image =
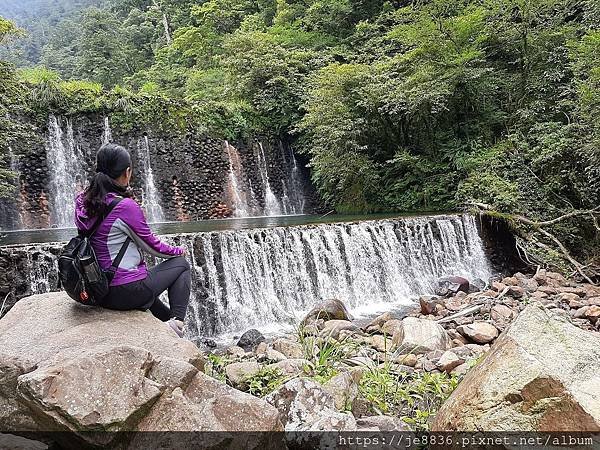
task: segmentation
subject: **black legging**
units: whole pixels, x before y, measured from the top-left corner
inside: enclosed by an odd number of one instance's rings
[[[150,309],[153,315],[163,321],[175,318],[184,321],[186,311],[190,296],[191,281],[190,266],[185,257],[179,256],[167,260],[149,269],[147,278],[136,282],[111,287],[108,296],[103,299],[102,306],[111,309],[121,310]],[[167,289],[170,308],[159,299],[159,295]]]

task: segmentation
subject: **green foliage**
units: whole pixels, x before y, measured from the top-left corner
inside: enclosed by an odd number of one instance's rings
[[[247,392],[253,395],[261,398],[269,394],[274,391],[287,381],[287,377],[283,374],[279,368],[264,366],[256,373],[251,376],[245,378],[243,383],[247,388]]]
[[[379,413],[396,415],[402,417],[405,422],[413,426],[418,430],[427,430],[431,419],[442,404],[457,386],[459,381],[456,377],[447,375],[443,373],[434,373],[422,372],[411,374],[396,371],[391,363],[385,363],[383,367],[373,368],[365,372],[359,386],[359,394],[370,403],[375,412]]]
[[[225,367],[231,362],[227,358],[211,353],[207,355],[207,359],[204,370],[205,374],[222,382],[226,381]]]
[[[330,336],[316,336],[306,333],[302,327],[298,331],[299,342],[302,346],[305,358],[308,362],[307,372],[310,372],[312,377],[320,383],[324,383],[339,373],[340,364],[355,354],[358,347],[357,343],[348,339],[335,340]]]

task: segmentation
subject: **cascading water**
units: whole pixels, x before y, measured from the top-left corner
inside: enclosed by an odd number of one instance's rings
[[[276,326],[297,321],[302,313],[324,299],[337,298],[342,300],[357,314],[387,309],[395,305],[409,304],[418,295],[432,293],[439,277],[450,275],[487,279],[491,274],[473,216],[441,216],[435,217],[312,226],[205,233],[186,237],[184,242],[194,259],[194,275],[195,295],[190,304],[188,324],[192,334],[209,335],[243,331],[248,328]]]
[[[71,121],[67,120],[67,132],[65,138],[58,119],[53,115],[49,115],[48,140],[46,147],[46,152],[50,181],[49,187],[51,220],[52,224],[61,227],[73,226],[74,208],[75,194],[83,189],[86,176],[82,163],[83,159],[75,143]]]
[[[150,160],[150,148],[147,134],[143,139],[139,139],[137,148],[139,160],[140,160],[144,177],[144,184],[142,196],[142,206],[144,209],[149,222],[155,223],[164,221],[164,216],[160,202],[160,197],[155,182]]]
[[[409,305],[421,295],[433,292],[440,277],[454,275],[473,280],[477,278],[488,280],[492,274],[473,215],[445,215],[438,216],[342,223],[210,232],[165,236],[166,240],[186,247],[192,270],[192,295],[186,319],[188,337],[229,335],[253,328],[269,331],[296,324],[306,311],[325,298],[338,298],[347,305],[355,316],[375,314]],[[54,264],[60,245],[54,244],[8,248],[5,253],[9,266],[18,264],[20,254],[27,253],[28,288],[19,287],[19,292],[42,293],[56,287]],[[16,255],[12,263],[10,255]]]
[[[273,191],[270,184],[268,173],[266,160],[263,146],[261,142],[259,142],[257,155],[258,167],[263,186],[264,196],[264,215],[269,216],[277,216],[282,214],[282,208],[280,203]]]
[[[227,182],[227,192],[233,211],[234,217],[247,217],[252,215],[252,209],[249,203],[247,193],[243,189],[243,170],[239,154],[236,148],[229,144],[228,140],[224,140],[224,147],[229,159],[229,170]]]
[[[279,143],[283,161],[286,165],[288,170],[288,178],[281,181],[283,193],[282,201],[283,211],[285,215],[299,214],[303,214],[306,202],[304,194],[304,188],[297,160],[291,148],[285,145],[280,141]]]
[[[112,132],[110,126],[109,119],[108,117],[104,117],[104,125],[102,139],[102,145],[112,142]]]

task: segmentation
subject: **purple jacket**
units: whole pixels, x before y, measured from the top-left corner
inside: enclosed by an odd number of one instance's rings
[[[153,234],[147,223],[142,209],[133,199],[125,198],[113,209],[91,238],[91,244],[102,269],[108,269],[117,255],[122,245],[128,236],[132,241],[129,245],[112,281],[111,286],[121,285],[145,279],[147,275],[147,268],[142,256],[142,251],[161,258],[169,258],[183,254],[184,248],[169,245],[163,242]],[[84,205],[83,193],[79,193],[76,199],[75,223],[78,230],[87,231],[91,229],[96,222],[96,218],[91,219],[87,216]],[[107,205],[114,198],[115,194],[109,193],[106,198]]]

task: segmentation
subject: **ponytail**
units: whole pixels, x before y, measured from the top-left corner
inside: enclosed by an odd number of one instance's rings
[[[119,177],[131,164],[130,156],[126,149],[116,144],[105,144],[99,150],[97,156],[97,164],[96,173],[92,178],[88,186],[84,192],[84,206],[87,213],[88,217],[101,217],[105,214],[107,209],[106,198],[107,194],[114,193],[120,196],[128,198],[132,197],[131,190],[126,186],[122,186],[115,182],[115,179]]]

